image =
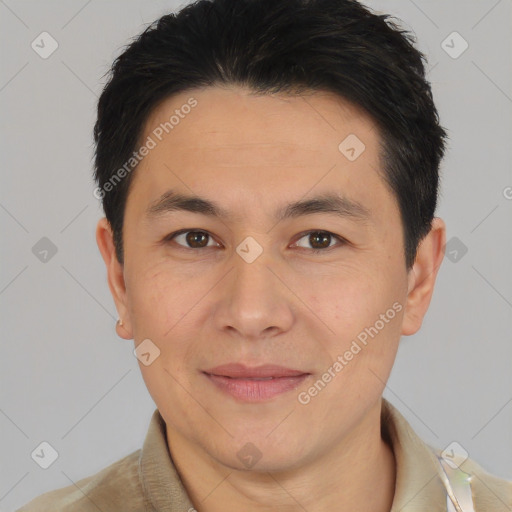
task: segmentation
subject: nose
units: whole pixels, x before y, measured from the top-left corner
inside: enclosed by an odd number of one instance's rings
[[[218,303],[215,312],[215,322],[217,329],[224,331],[234,337],[250,340],[255,340],[271,337],[287,331],[292,327],[295,315],[293,304],[293,294],[286,284],[286,280],[280,274],[272,260],[264,251],[257,259],[249,263],[236,253],[233,258],[233,267],[219,288]]]

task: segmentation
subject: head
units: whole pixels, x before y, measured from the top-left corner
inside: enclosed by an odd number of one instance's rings
[[[288,468],[324,453],[365,418],[378,402],[394,361],[400,336],[416,333],[428,308],[445,241],[445,224],[434,216],[438,191],[438,170],[444,151],[445,138],[425,75],[424,57],[414,46],[414,39],[384,15],[374,14],[354,0],[202,0],[159,19],[132,42],[116,60],[100,100],[95,128],[97,197],[102,199],[106,217],[98,223],[97,240],[108,270],[108,281],[123,325],[117,327],[119,336],[149,346],[151,365],[139,364],[146,384],[170,430],[224,464],[244,468],[237,452],[249,441],[264,454],[257,469]],[[234,361],[252,367],[271,364],[297,369],[306,375],[289,390],[261,400],[246,401],[220,390],[205,370]],[[282,425],[283,412],[295,411]]]

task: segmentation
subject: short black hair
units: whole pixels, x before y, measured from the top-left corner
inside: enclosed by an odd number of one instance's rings
[[[148,117],[162,101],[177,93],[196,88],[236,85],[245,87],[255,94],[281,93],[298,95],[317,91],[332,92],[364,110],[378,127],[383,178],[397,199],[402,220],[406,268],[412,268],[420,241],[430,231],[438,197],[439,165],[444,153],[447,133],[440,125],[429,82],[425,78],[426,57],[415,46],[416,38],[386,14],[377,14],[355,0],[198,0],[173,13],[166,14],[151,24],[125,48],[112,65],[107,83],[98,101],[97,118],[94,128],[95,152],[95,178],[105,214],[112,228],[117,259],[123,264],[123,220],[126,201],[133,173],[114,183],[111,177],[130,160],[140,140]]]

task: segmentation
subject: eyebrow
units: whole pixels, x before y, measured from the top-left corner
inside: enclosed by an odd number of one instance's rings
[[[330,192],[309,199],[297,201],[280,207],[275,213],[274,217],[278,221],[319,213],[333,214],[345,218],[350,218],[359,222],[367,222],[371,216],[369,210],[360,203],[343,196]],[[168,190],[148,206],[146,213],[147,217],[152,218],[174,211],[185,211],[218,218],[229,219],[234,218],[231,213],[216,203],[205,198],[193,195],[186,195],[172,190]]]

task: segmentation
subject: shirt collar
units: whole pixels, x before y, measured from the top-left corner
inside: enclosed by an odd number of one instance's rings
[[[440,467],[437,457],[432,448],[422,441],[399,411],[389,402],[383,398],[381,416],[381,431],[383,439],[388,442],[393,451],[396,463],[396,472],[395,493],[392,505],[391,512],[446,512],[446,489],[440,477]]]
[[[396,463],[396,475],[395,492],[391,512],[446,512],[446,490],[440,478],[439,467],[436,455],[416,434],[406,420],[396,408],[383,398],[381,416],[381,430],[383,438],[392,448]],[[157,408],[152,416],[139,460],[139,475],[142,485],[148,510],[160,512],[186,512],[193,510],[193,506],[174,465],[167,445],[165,423]]]
[[[150,511],[165,512],[186,512],[194,508],[175,467],[168,449],[165,423],[157,408],[152,416],[148,430],[139,459],[139,476],[142,484],[146,506]]]

